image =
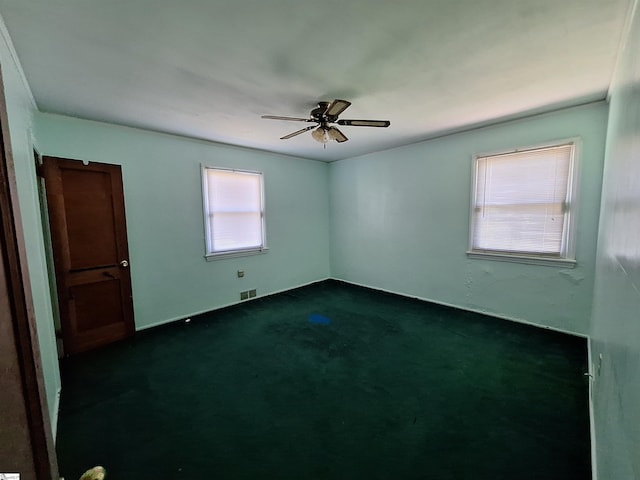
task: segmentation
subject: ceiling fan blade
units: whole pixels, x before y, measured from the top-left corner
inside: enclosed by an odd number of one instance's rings
[[[349,139],[337,128],[333,126],[329,128],[329,134],[332,139],[339,143],[343,143]]]
[[[340,125],[353,126],[381,127],[386,127],[390,126],[390,121],[386,120],[365,120],[345,119],[341,119],[336,122]]]
[[[316,124],[299,130],[279,138],[283,140],[292,138],[314,128],[316,128]]]
[[[302,121],[307,122],[314,121],[314,120],[306,118],[292,117],[280,116],[266,115],[262,115],[261,118],[266,119],[282,120],[293,121]]]
[[[331,117],[336,118],[345,110],[352,104],[345,100],[335,99],[327,108],[324,113],[326,117]]]

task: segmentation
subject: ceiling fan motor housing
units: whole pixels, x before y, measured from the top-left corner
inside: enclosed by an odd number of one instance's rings
[[[311,112],[311,117],[317,121],[320,122],[327,121],[331,121],[326,118],[324,118],[324,115],[329,105],[329,102],[318,102],[318,107],[313,109]]]

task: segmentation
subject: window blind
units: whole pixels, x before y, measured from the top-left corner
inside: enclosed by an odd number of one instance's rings
[[[548,256],[562,256],[567,251],[566,238],[573,149],[573,143],[538,149],[477,158],[475,193],[473,214],[472,250],[521,253]]]
[[[263,233],[262,174],[256,173],[206,168],[208,236],[207,241],[208,253],[230,252],[240,250],[260,249],[264,247]]]

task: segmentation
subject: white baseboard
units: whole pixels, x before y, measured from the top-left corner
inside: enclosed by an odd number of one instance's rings
[[[404,293],[367,285],[335,277],[330,278],[332,279],[349,284],[366,288],[382,292],[401,296],[407,298],[415,299],[443,306],[454,308],[460,310],[471,312],[506,320],[543,329],[553,331],[578,337],[588,339],[588,335],[582,334],[559,328],[539,324],[520,318],[497,314],[495,313],[448,303],[424,297],[417,296]]]
[[[597,480],[598,475],[597,472],[597,459],[596,442],[595,417],[593,399],[593,389],[595,378],[594,366],[593,362],[591,340],[587,342],[588,348],[588,366],[589,386],[588,390],[589,402],[589,412],[590,434],[591,456],[592,480]]]
[[[61,386],[56,390],[56,394],[51,419],[52,436],[53,438],[54,444],[56,443],[58,422],[60,405],[61,391]]]
[[[302,284],[274,291],[245,300],[241,300],[213,307],[203,310],[190,313],[156,322],[152,324],[136,327],[136,331],[141,331],[167,324],[184,320],[191,317],[211,312],[232,306],[249,302],[265,298],[266,297],[289,291],[294,289],[304,287],[331,279],[330,277],[325,277]]]
[[[424,297],[417,296],[368,285],[336,277],[326,277],[302,284],[270,292],[266,294],[260,295],[251,299],[233,302],[167,319],[143,326],[136,327],[136,331],[141,331],[181,320],[206,313],[277,294],[328,280],[334,280],[369,289],[427,302],[456,309],[489,316],[531,326],[574,336],[585,339],[589,339],[588,335],[582,334],[559,328],[539,324],[520,318],[508,316],[448,303]]]

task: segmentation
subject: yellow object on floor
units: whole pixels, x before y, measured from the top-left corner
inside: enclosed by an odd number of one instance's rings
[[[80,480],[104,480],[106,476],[106,470],[101,466],[97,466],[87,471],[80,477]]]

